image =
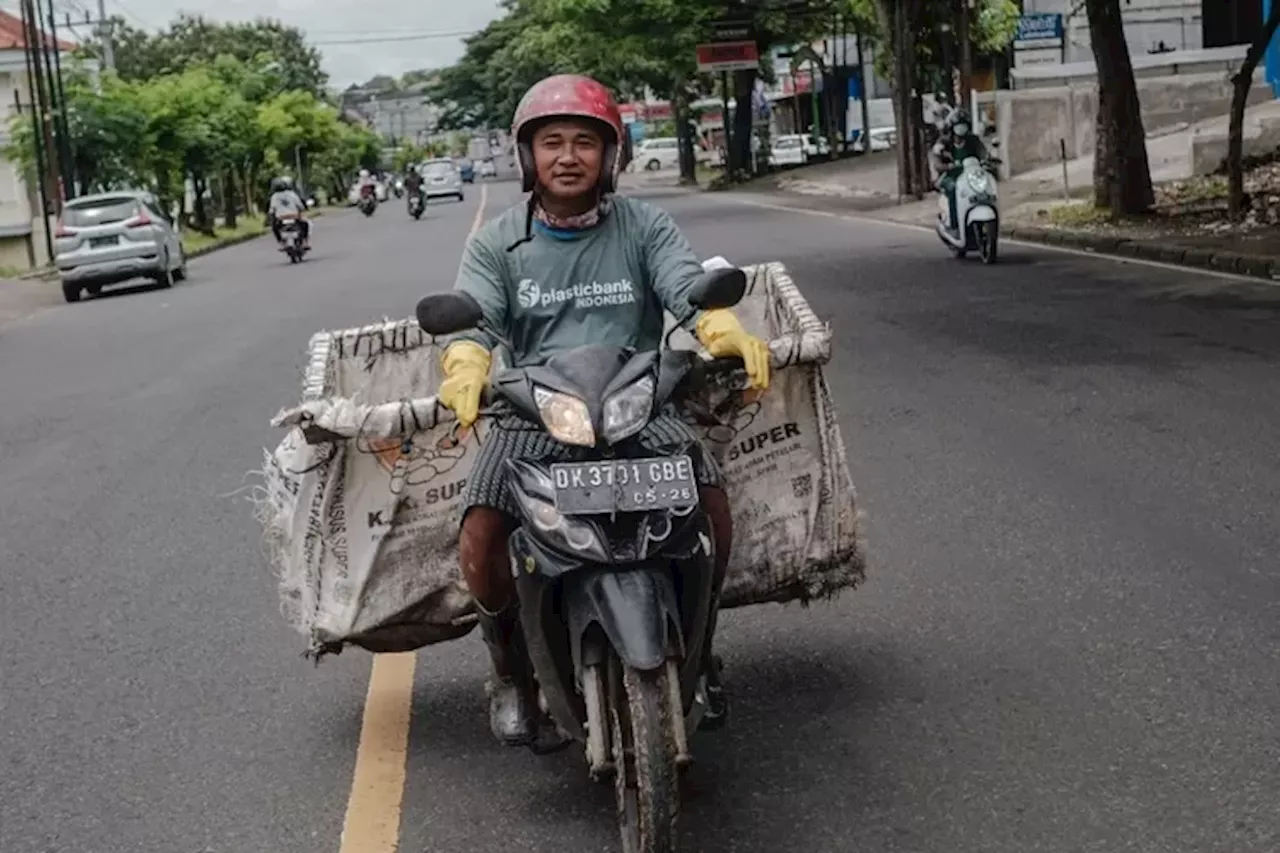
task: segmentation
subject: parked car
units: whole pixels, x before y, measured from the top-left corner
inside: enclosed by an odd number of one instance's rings
[[[679,160],[678,140],[674,138],[653,138],[644,140],[634,154],[632,160],[636,167],[648,171],[657,171],[669,168],[678,168]]]
[[[78,302],[85,290],[96,296],[105,286],[147,276],[165,288],[187,277],[186,261],[178,232],[154,196],[146,192],[114,192],[81,197],[66,203],[55,233],[55,262],[66,302]]]
[[[896,129],[892,127],[872,128],[868,135],[872,152],[889,150],[896,145],[897,135]],[[865,153],[865,147],[862,139],[858,139],[852,144],[855,150]]]
[[[473,183],[475,178],[475,170],[473,162],[469,159],[464,158],[457,161],[457,170],[463,183]]]
[[[459,170],[451,159],[438,159],[425,162],[420,170],[424,180],[423,185],[423,190],[427,199],[451,196],[455,197],[460,201],[464,200],[463,178]]]
[[[803,140],[800,135],[783,135],[772,140],[769,161],[772,166],[802,165],[810,159]]]
[[[644,140],[634,152],[628,167],[629,172],[640,168],[646,171],[654,171],[679,168],[679,143],[676,137],[658,137]],[[697,163],[710,164],[716,156],[695,141],[694,146],[694,153]]]

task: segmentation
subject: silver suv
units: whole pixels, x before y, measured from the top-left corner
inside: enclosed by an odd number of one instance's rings
[[[456,197],[459,202],[464,201],[463,181],[458,169],[452,160],[446,159],[433,159],[425,162],[420,169],[420,173],[423,177],[423,189],[425,197],[429,200],[433,198],[446,197]]]
[[[84,289],[95,295],[105,286],[140,277],[150,277],[164,288],[187,278],[186,263],[179,235],[154,196],[150,193],[125,191],[80,197],[65,204],[56,232],[55,257],[66,302],[78,302]]]

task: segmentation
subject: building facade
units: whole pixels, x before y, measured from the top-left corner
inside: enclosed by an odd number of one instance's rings
[[[1262,0],[1122,0],[1121,6],[1127,42],[1132,56],[1221,47],[1251,42],[1262,26]],[[1024,13],[1050,13],[1064,15],[1064,61],[1068,63],[1093,61],[1087,15],[1079,0],[1023,0]]]

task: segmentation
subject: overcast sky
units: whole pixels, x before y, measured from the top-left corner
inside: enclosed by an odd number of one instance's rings
[[[360,44],[324,44],[328,42],[394,38],[398,36],[459,33],[478,30],[499,14],[498,0],[106,0],[107,15],[122,15],[136,26],[153,30],[164,26],[183,11],[225,21],[271,17],[304,29],[323,54],[325,68],[338,88],[365,80],[379,73],[398,75],[408,70],[449,65],[461,55],[463,46],[459,34],[416,40],[376,41]],[[97,0],[54,0],[59,10],[73,11],[77,6],[94,8]]]

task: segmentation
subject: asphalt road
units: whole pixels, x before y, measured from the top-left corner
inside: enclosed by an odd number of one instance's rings
[[[676,215],[699,251],[743,263],[781,259],[836,334],[831,381],[867,521],[874,563],[865,589],[827,606],[741,610],[727,617],[721,644],[736,705],[729,730],[701,737],[684,823],[688,851],[908,851],[924,853],[1183,851],[1270,853],[1280,848],[1280,340],[1280,291],[1183,272],[1008,244],[999,267],[952,261],[934,236],[911,229],[758,206],[789,201],[686,194],[652,194]],[[437,203],[418,224],[390,205],[370,220],[344,213],[319,221],[313,257],[292,269],[263,241],[200,258],[188,284],[49,308],[0,324],[0,850],[6,853],[331,853],[339,849],[371,661],[357,650],[312,668],[280,616],[242,484],[278,437],[266,420],[296,397],[304,347],[312,331],[408,314],[421,293],[449,286],[480,193],[461,204]],[[418,655],[400,834],[402,851],[613,850],[612,792],[589,785],[574,754],[540,758],[491,744],[483,711],[481,648],[473,638]],[[489,213],[516,198],[508,183],[492,187]]]

